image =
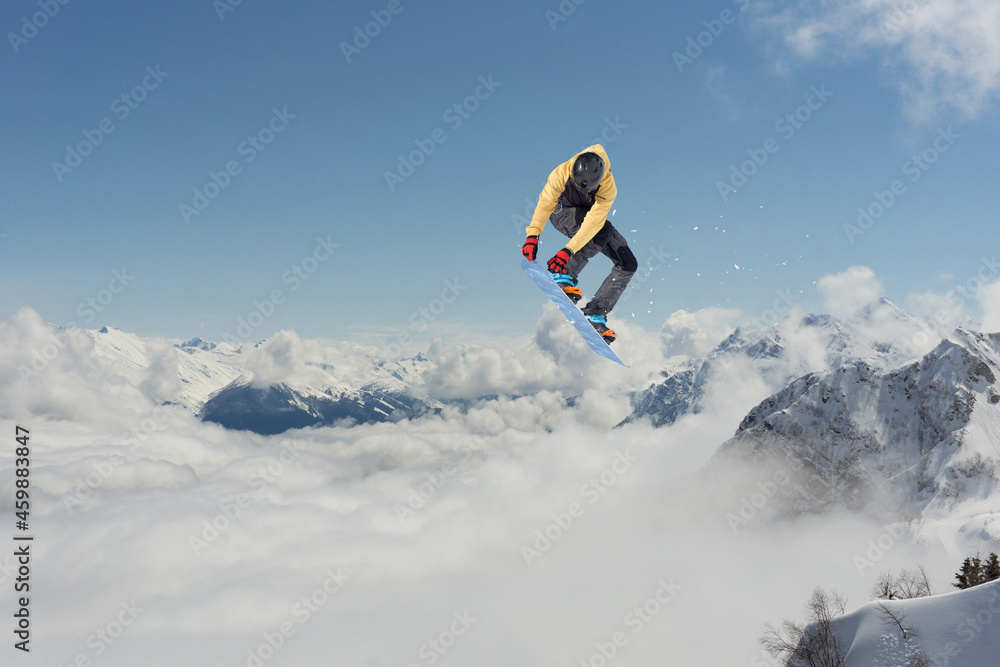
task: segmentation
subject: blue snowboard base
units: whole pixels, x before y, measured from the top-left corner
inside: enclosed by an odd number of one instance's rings
[[[570,300],[559,285],[555,282],[545,266],[539,262],[532,262],[523,257],[521,263],[523,271],[533,280],[570,321],[588,344],[595,352],[604,357],[628,368],[611,349],[587,318],[583,314]]]

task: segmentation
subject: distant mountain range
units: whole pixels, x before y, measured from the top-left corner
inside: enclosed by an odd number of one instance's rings
[[[762,379],[768,391],[777,391],[796,378],[810,372],[830,370],[861,361],[880,369],[888,369],[912,360],[915,354],[913,349],[903,349],[892,340],[916,336],[927,331],[926,325],[901,310],[884,297],[863,309],[849,322],[826,315],[794,315],[762,328],[738,328],[703,359],[689,360],[661,372],[664,380],[632,395],[633,411],[621,424],[647,419],[656,427],[670,425],[685,414],[697,414],[703,409],[706,389],[711,382],[726,381],[727,374],[735,370],[750,370]]]
[[[832,507],[881,512],[898,519],[925,515],[947,516],[953,507],[964,502],[962,530],[982,531],[984,540],[1000,539],[1000,528],[993,526],[991,503],[1000,488],[1000,334],[985,335],[961,329],[920,357],[904,341],[926,334],[925,326],[883,299],[849,322],[826,315],[795,315],[760,330],[737,329],[702,360],[685,360],[663,373],[663,381],[633,394],[633,410],[623,423],[649,418],[654,426],[665,426],[708,407],[736,376],[751,375],[760,398],[751,397],[745,415],[703,471],[707,475],[736,468],[744,472],[761,463],[790,477],[771,509],[793,514],[816,512]],[[423,354],[388,362],[368,353],[321,346],[279,381],[265,382],[248,369],[260,367],[259,354],[274,354],[267,342],[238,346],[195,339],[180,343],[152,342],[110,327],[88,332],[94,342],[93,356],[102,365],[152,394],[159,389],[203,419],[230,428],[271,435],[309,426],[397,421],[440,411],[447,403],[429,395],[423,377],[437,367]],[[463,409],[470,401],[447,401]],[[978,510],[966,501],[985,503]]]
[[[259,386],[245,364],[247,350],[256,346],[209,342],[198,338],[173,345],[173,357],[164,363],[162,354],[151,354],[146,340],[111,327],[89,332],[95,344],[94,356],[140,386],[146,381],[154,364],[161,365],[164,373],[175,373],[181,387],[172,400],[189,408],[203,420],[217,423],[227,428],[252,431],[263,434],[277,434],[293,428],[332,424],[346,420],[361,423],[395,421],[421,415],[440,407],[440,403],[414,398],[408,391],[422,384],[422,372],[431,366],[429,360],[422,354],[390,363],[374,358],[362,374],[363,380],[352,383],[339,378],[331,364],[309,363],[311,385],[277,382]]]
[[[877,505],[915,516],[928,505],[989,496],[996,491],[1000,458],[1000,335],[984,335],[961,329],[919,359],[913,348],[897,343],[926,334],[927,327],[882,298],[847,322],[827,315],[794,315],[761,329],[737,329],[702,360],[686,360],[663,372],[663,381],[633,394],[633,410],[623,423],[646,419],[661,427],[702,410],[714,394],[706,393],[710,385],[725,387],[731,374],[751,372],[762,395],[751,402],[732,439],[723,443],[712,464],[743,459],[780,461],[784,468],[801,473],[791,499],[797,511],[814,511],[833,504],[856,509]],[[166,383],[172,401],[184,405],[201,418],[229,428],[272,434],[309,426],[394,421],[436,412],[446,404],[427,394],[423,376],[436,367],[424,354],[388,362],[365,353],[345,355],[334,348],[316,347],[299,370],[270,383],[250,372],[267,342],[241,346],[193,339],[180,343],[151,342],[110,327],[88,332],[94,341],[93,356],[109,370],[151,390]]]

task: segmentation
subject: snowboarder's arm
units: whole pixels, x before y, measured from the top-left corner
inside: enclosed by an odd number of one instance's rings
[[[616,186],[610,170],[603,180],[597,193],[594,204],[584,219],[579,230],[565,246],[575,254],[600,231],[608,217],[617,194]]]
[[[572,165],[570,161],[558,166],[552,171],[541,193],[531,222],[525,231],[528,236],[539,236],[557,206],[559,197],[562,192],[571,173]]]

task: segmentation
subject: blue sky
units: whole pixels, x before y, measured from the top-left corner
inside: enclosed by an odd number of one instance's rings
[[[893,300],[966,282],[1000,246],[995,237],[998,74],[995,21],[985,2],[929,0],[909,15],[891,3],[845,2],[836,15],[814,3],[619,3],[591,0],[579,4],[551,2],[463,3],[408,0],[353,3],[177,2],[15,2],[0,9],[0,128],[0,317],[29,305],[54,324],[112,325],[141,334],[220,339],[260,310],[248,339],[291,327],[304,336],[382,342],[404,332],[456,340],[531,332],[544,298],[518,269],[523,232],[512,219],[525,216],[550,170],[603,133],[619,190],[614,220],[649,273],[612,315],[656,331],[673,311],[724,306],[754,316],[785,290],[802,293],[802,306],[819,306],[814,281],[858,264],[873,268]],[[890,193],[895,180],[899,195],[862,235],[850,238],[843,228]],[[724,200],[717,185],[755,154],[762,165]],[[389,186],[385,176],[421,145],[435,148],[410,174]],[[581,279],[585,293],[592,293],[611,265],[599,257]],[[551,227],[542,236],[541,255],[552,256],[565,240]],[[457,299],[427,316],[444,292],[457,284]],[[937,161],[915,172],[910,158],[926,151]],[[66,148],[81,145],[89,154],[75,161]],[[694,56],[679,69],[675,52]],[[780,122],[798,111],[797,128]]]

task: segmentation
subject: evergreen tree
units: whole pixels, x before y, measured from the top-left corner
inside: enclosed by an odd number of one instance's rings
[[[983,578],[985,582],[1000,579],[1000,559],[996,552],[991,552],[990,556],[984,566]]]
[[[981,563],[980,557],[966,557],[963,562],[961,569],[955,575],[957,582],[952,585],[960,589],[967,589],[979,584]]]
[[[966,589],[1000,578],[1000,562],[996,553],[991,553],[989,558],[985,563],[980,556],[966,557],[960,570],[955,575],[957,582],[952,585],[960,589]]]

